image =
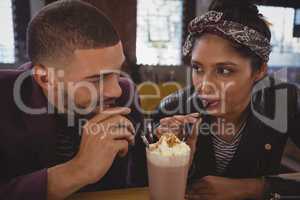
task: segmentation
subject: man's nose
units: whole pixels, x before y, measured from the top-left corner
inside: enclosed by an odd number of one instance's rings
[[[119,98],[122,94],[122,90],[119,83],[119,79],[117,78],[112,78],[112,80],[111,80],[105,84],[104,89],[103,87],[104,92],[104,96],[107,98]]]

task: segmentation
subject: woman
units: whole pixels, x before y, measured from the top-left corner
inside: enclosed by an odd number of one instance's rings
[[[194,132],[198,137],[189,137],[187,141],[193,151],[193,161],[190,171],[190,187],[188,195],[188,199],[248,199],[277,198],[279,193],[284,195],[286,191],[281,191],[276,187],[279,183],[274,184],[275,178],[267,177],[267,175],[278,174],[282,155],[287,138],[291,138],[300,148],[300,134],[297,128],[300,121],[300,93],[296,86],[279,81],[267,75],[267,64],[271,50],[271,34],[269,24],[259,12],[256,6],[247,1],[227,0],[216,0],[211,5],[207,13],[200,17],[195,18],[190,24],[188,37],[184,47],[184,55],[191,55],[192,79],[192,86],[169,96],[162,101],[154,118],[158,125],[155,132],[160,135],[170,131],[183,135],[185,124],[194,124]],[[204,112],[199,118],[194,113],[197,106],[203,108]],[[201,98],[197,105],[191,100]]]

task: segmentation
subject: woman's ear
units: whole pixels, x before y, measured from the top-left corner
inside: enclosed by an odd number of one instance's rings
[[[255,76],[255,80],[253,81],[257,82],[261,80],[267,75],[268,69],[267,63],[264,63],[264,65],[263,63],[258,71],[256,71]]]

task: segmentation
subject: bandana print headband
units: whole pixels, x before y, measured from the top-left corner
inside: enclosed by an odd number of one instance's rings
[[[196,37],[194,37],[206,32],[211,32],[236,42],[242,45],[247,47],[267,63],[268,62],[272,47],[269,40],[261,34],[255,30],[251,28],[235,22],[229,21],[222,19],[223,13],[215,11],[210,11],[205,14],[196,18],[190,22],[189,27],[189,34],[185,42],[183,49],[183,55],[186,56],[190,54],[192,50]]]

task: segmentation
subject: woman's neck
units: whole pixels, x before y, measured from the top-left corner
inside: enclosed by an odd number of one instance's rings
[[[247,119],[249,112],[248,108],[247,110],[246,108],[243,112],[235,113],[231,113],[230,115],[222,117],[216,117],[215,120],[214,120],[217,125],[216,127],[215,125],[213,130],[215,134],[222,139],[228,142],[232,141],[232,140],[236,134],[242,127]]]

